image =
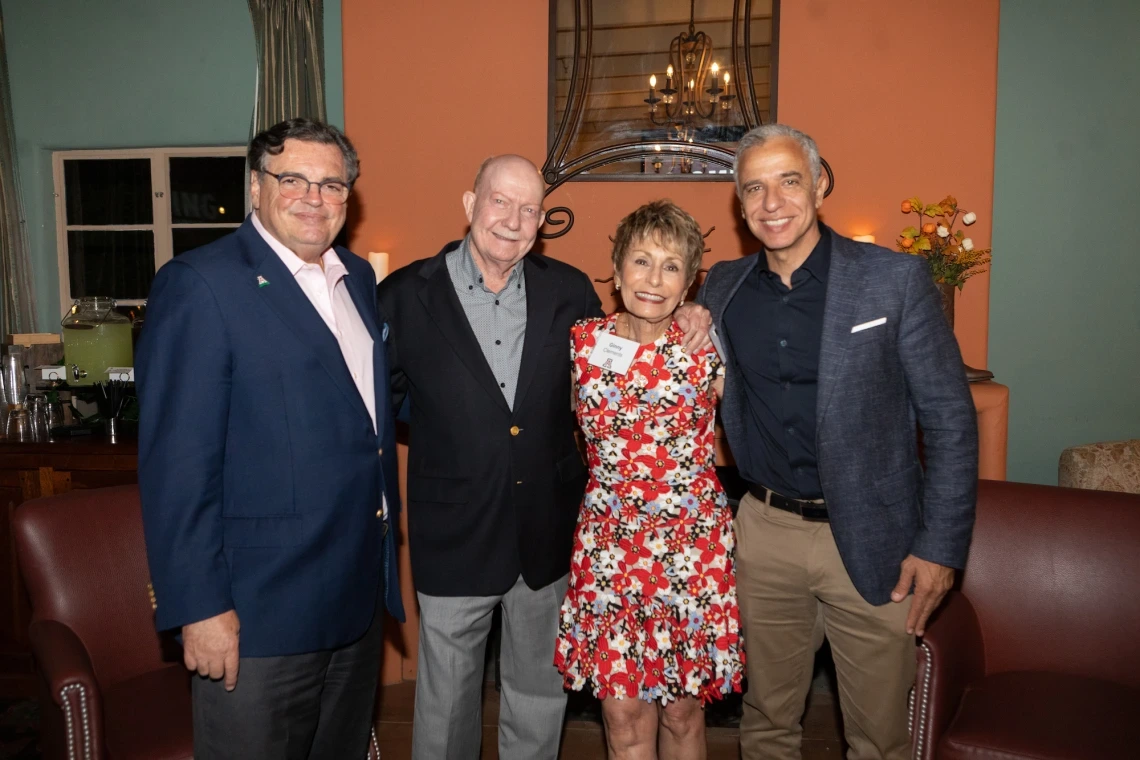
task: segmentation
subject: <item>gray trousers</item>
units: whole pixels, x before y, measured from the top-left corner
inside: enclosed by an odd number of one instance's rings
[[[192,690],[194,747],[195,760],[364,760],[367,756],[379,672],[383,608],[377,604],[377,615],[363,638],[341,649],[297,655],[240,659],[237,686],[233,692],[226,692],[222,682],[194,676]]]
[[[567,588],[566,576],[538,591],[530,589],[521,578],[503,595],[480,597],[436,597],[418,593],[420,609],[419,649],[413,732],[413,760],[477,760],[482,737],[481,704],[486,644],[495,608],[503,605],[500,661],[499,759],[504,760],[556,760],[567,702],[561,676],[553,665],[560,606]]]

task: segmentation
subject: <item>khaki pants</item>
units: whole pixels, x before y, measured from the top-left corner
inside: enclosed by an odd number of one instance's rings
[[[916,671],[915,638],[904,631],[911,600],[875,607],[866,602],[855,589],[842,562],[828,523],[809,521],[767,505],[748,494],[742,499],[735,523],[738,592],[746,650],[748,686],[740,730],[743,760],[799,760],[802,734],[801,722],[812,677],[814,655],[826,634],[835,660],[846,741],[849,745],[848,760],[894,760],[909,757],[910,741],[907,724],[907,701]]]

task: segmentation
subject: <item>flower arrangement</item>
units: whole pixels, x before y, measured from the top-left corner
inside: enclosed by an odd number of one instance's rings
[[[965,236],[963,231],[954,229],[960,215],[963,226],[971,226],[977,219],[975,212],[963,213],[954,197],[948,196],[937,204],[924,205],[916,196],[901,202],[901,211],[906,214],[915,213],[919,218],[918,227],[912,226],[903,229],[897,241],[900,251],[926,257],[934,282],[962,289],[966,280],[986,271],[985,267],[991,260],[991,248],[977,249],[971,238]]]

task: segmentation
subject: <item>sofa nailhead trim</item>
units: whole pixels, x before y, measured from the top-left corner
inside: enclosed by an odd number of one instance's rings
[[[92,755],[91,736],[87,699],[85,688],[82,684],[70,684],[60,689],[60,700],[64,713],[67,732],[68,756],[69,760],[79,760],[80,756],[75,745],[76,738],[73,711],[70,694],[78,692],[82,734],[82,759],[91,760]]]
[[[929,696],[933,675],[933,656],[928,644],[924,643],[919,647],[925,659],[925,668],[923,676],[922,691],[919,701],[919,719],[918,724],[914,729],[918,734],[915,746],[915,760],[922,760],[923,754],[924,742],[929,732],[927,724],[927,716],[929,701]],[[911,719],[913,722],[914,710],[914,703],[912,699]]]

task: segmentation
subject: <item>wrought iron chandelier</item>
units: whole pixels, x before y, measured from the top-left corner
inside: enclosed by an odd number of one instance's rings
[[[670,42],[669,61],[665,73],[665,86],[658,91],[656,73],[650,76],[649,96],[644,102],[648,104],[649,117],[653,125],[672,128],[667,139],[693,143],[699,129],[715,121],[719,111],[731,111],[735,97],[728,92],[731,79],[730,72],[724,70],[722,83],[720,65],[712,60],[713,42],[710,36],[695,29],[695,0],[691,0],[688,33],[681,32]],[[702,90],[708,98],[701,98]]]

